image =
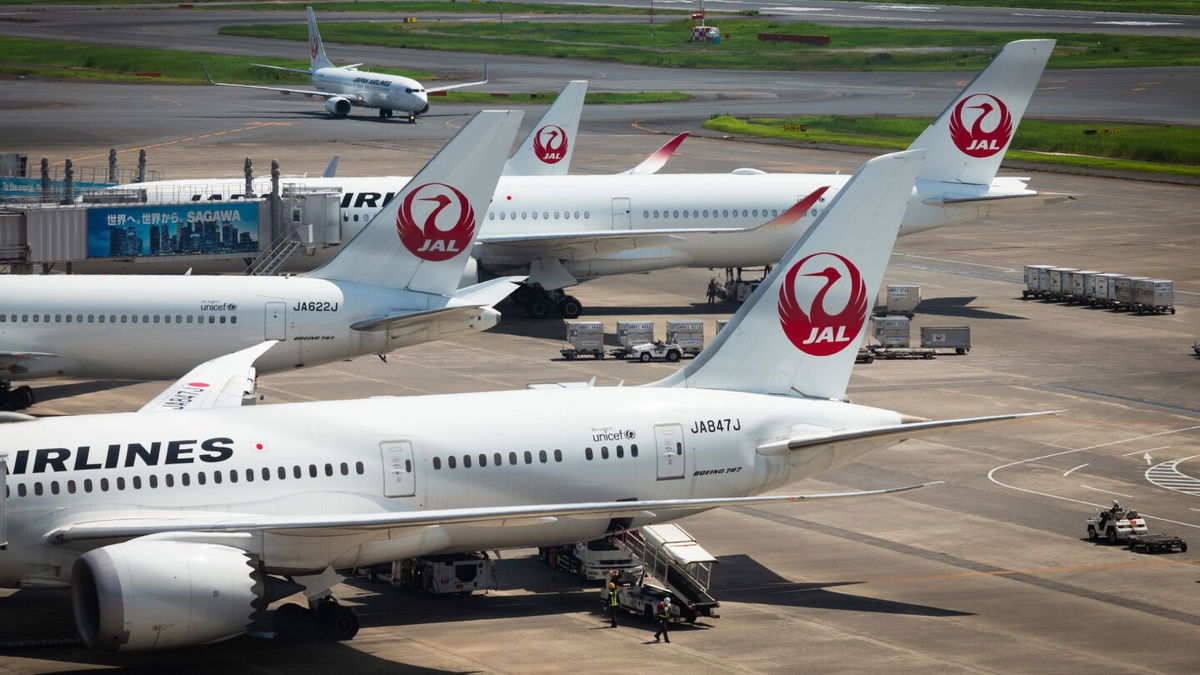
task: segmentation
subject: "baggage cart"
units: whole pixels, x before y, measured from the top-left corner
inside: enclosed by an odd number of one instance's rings
[[[1064,300],[1070,291],[1070,274],[1079,270],[1076,268],[1056,267],[1049,270],[1049,287],[1047,293],[1041,297],[1045,300],[1058,301]]]
[[[889,347],[908,347],[910,342],[910,321],[908,317],[902,316],[888,316],[886,317],[876,317],[872,318],[874,339],[882,346]]]
[[[1115,279],[1114,284],[1114,294],[1109,306],[1116,311],[1129,311],[1135,309],[1135,282],[1141,280],[1148,280],[1150,277],[1140,276],[1126,276]]]
[[[1128,549],[1132,551],[1149,553],[1170,552],[1176,549],[1185,553],[1188,549],[1187,543],[1179,536],[1163,534],[1146,534],[1144,535],[1133,535],[1129,537]]]
[[[1049,286],[1050,270],[1055,267],[1052,265],[1024,265],[1024,278],[1026,287],[1022,294],[1023,299],[1034,298],[1040,298],[1049,292]]]
[[[1134,299],[1133,300],[1134,310],[1139,313],[1164,314],[1175,314],[1173,303],[1173,281],[1164,279],[1140,279],[1134,281],[1133,288]]]
[[[1070,287],[1067,297],[1068,304],[1078,304],[1087,302],[1088,295],[1094,295],[1095,285],[1095,276],[1103,273],[1098,270],[1082,270],[1069,273]]]
[[[609,351],[614,358],[627,358],[632,347],[641,344],[652,343],[654,339],[654,322],[649,320],[628,320],[617,322],[617,339],[618,347]]]
[[[921,301],[921,287],[917,285],[888,285],[887,290],[886,306],[884,315],[903,315],[911,319],[914,315],[915,309]]]
[[[923,326],[920,330],[921,340],[920,348],[941,349],[952,349],[956,354],[963,355],[970,351],[971,345],[969,326],[957,326],[927,327]]]
[[[880,345],[873,345],[868,348],[875,359],[897,360],[898,359],[934,359],[937,354],[936,350],[929,348],[892,347]]]
[[[605,355],[603,340],[604,340],[604,322],[592,321],[566,321],[566,337],[569,347],[559,350],[563,357],[568,360],[589,355],[596,359],[603,359]]]
[[[1094,282],[1095,287],[1094,294],[1089,300],[1089,304],[1093,307],[1101,307],[1106,308],[1112,306],[1116,298],[1116,280],[1122,278],[1127,278],[1128,275],[1113,273],[1104,273],[1094,276]]]
[[[677,345],[685,355],[697,356],[704,348],[704,322],[700,320],[667,320],[666,325],[666,343],[670,345]]]

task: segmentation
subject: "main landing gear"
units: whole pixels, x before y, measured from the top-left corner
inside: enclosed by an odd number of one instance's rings
[[[540,319],[546,318],[553,312],[567,319],[574,319],[581,315],[583,307],[579,300],[573,296],[567,295],[560,289],[548,292],[539,286],[522,285],[511,295],[512,301],[523,306],[529,318]]]
[[[359,631],[359,620],[353,609],[342,606],[329,596],[317,602],[313,608],[309,609],[295,603],[287,603],[276,610],[273,619],[274,629],[280,639],[291,642],[310,642],[319,640],[338,641],[351,640]]]
[[[25,384],[12,390],[10,382],[0,382],[0,410],[7,411],[14,411],[24,409],[32,406],[37,401],[33,390]]]
[[[392,110],[388,109],[384,109],[380,108],[379,111],[379,118],[384,119],[391,118],[394,114]]]

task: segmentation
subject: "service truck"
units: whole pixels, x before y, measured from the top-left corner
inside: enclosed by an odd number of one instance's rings
[[[494,561],[484,552],[439,555],[394,561],[362,570],[371,581],[386,581],[396,587],[423,593],[465,595],[498,587],[494,571]]]
[[[539,558],[551,564],[556,564],[557,569],[565,573],[575,575],[587,581],[607,581],[615,573],[622,578],[636,578],[642,574],[642,567],[629,554],[612,543],[606,538],[555,547],[539,547]]]

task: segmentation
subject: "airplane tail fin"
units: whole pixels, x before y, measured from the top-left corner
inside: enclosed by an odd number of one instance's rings
[[[680,371],[650,386],[678,386],[831,399],[842,399],[876,293],[882,280],[912,188],[924,156],[922,151],[903,151],[869,160],[841,190],[823,214],[806,231],[705,350]]]
[[[403,187],[331,261],[310,273],[312,277],[404,289],[446,296],[452,295],[457,288],[497,184],[504,161],[515,137],[523,113],[515,111],[485,111],[478,113]]]
[[[1056,43],[1054,39],[1032,39],[1009,42],[986,68],[977,75],[910,146],[909,150],[927,150],[927,157],[919,179],[931,181],[988,185],[995,176],[1008,146],[1013,137]]]
[[[577,132],[588,83],[584,80],[575,80],[569,82],[505,165],[503,175],[528,176],[567,175],[577,136]]]
[[[306,7],[307,13],[309,44],[311,72],[315,72],[317,69],[331,67],[334,65],[326,56],[317,25],[315,15],[311,6]]]

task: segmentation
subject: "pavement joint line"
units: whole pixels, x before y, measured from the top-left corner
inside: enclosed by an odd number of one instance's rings
[[[1051,389],[1055,389],[1104,398],[1112,399],[1172,410],[1200,415],[1200,409],[1152,401],[1146,399],[1086,389],[1059,383],[1049,382],[1042,386]]]
[[[1159,560],[1119,563],[1109,563],[1021,569],[1002,569],[995,571],[966,572],[955,574],[909,575],[889,577],[868,578],[862,579],[863,583],[879,584],[920,582],[938,580],[949,580],[1018,574],[1046,574],[1094,571],[1116,569],[1138,569],[1148,567],[1175,565],[1200,565],[1200,560]]]
[[[1017,570],[1008,570],[984,563],[924,549],[824,524],[775,513],[756,507],[729,507],[729,511],[827,535],[882,549],[976,572],[1079,597],[1140,612],[1195,625],[1200,625],[1200,616],[1179,611],[1159,607],[1135,599],[1116,597],[1106,591],[1097,591],[1035,576],[1027,571]]]
[[[1122,457],[1134,455],[1139,454],[1148,453],[1156,451],[1170,448],[1172,446],[1162,446],[1146,450],[1139,450],[1128,453],[1121,455]]]
[[[1130,499],[1136,498],[1134,496],[1109,490],[1094,487],[1083,484],[1080,484],[1079,487],[1095,491],[1118,496]]]

